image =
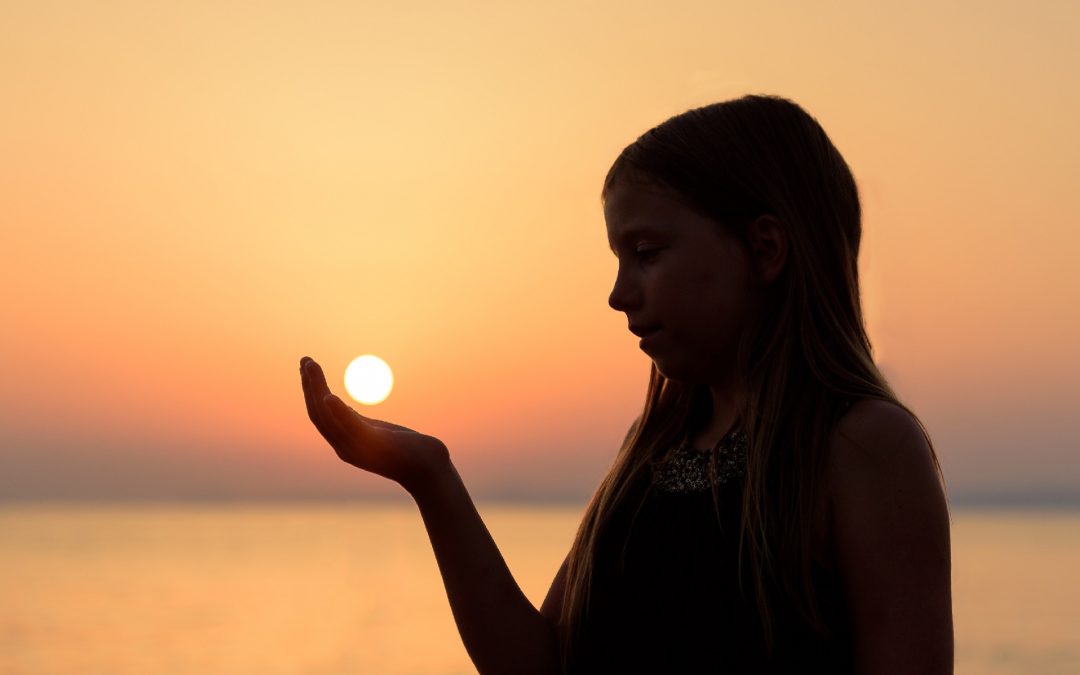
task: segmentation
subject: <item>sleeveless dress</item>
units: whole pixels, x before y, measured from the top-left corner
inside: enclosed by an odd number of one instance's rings
[[[774,608],[774,650],[767,656],[753,597],[741,589],[738,567],[738,536],[746,437],[735,429],[718,445],[715,473],[707,454],[682,443],[663,463],[655,465],[638,515],[619,513],[599,539],[592,597],[580,648],[569,671],[574,675],[654,673],[668,675],[724,674],[731,675],[845,674],[853,672],[850,636],[843,609],[840,580],[822,568],[813,569],[817,596],[829,634],[817,634],[791,606]],[[714,474],[719,488],[715,508],[709,476]],[[749,589],[750,571],[743,571]],[[625,545],[624,565],[618,561]]]

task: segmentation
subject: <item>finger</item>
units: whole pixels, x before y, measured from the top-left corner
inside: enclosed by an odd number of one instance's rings
[[[313,387],[307,365],[311,360],[308,356],[301,360],[301,365],[300,370],[302,387],[310,420],[317,426],[321,423],[316,406],[316,400],[313,391]]]
[[[328,386],[322,369],[320,365],[312,359],[309,359],[305,369],[314,388],[317,400],[321,400],[326,395],[331,393]]]
[[[318,387],[314,380],[312,366],[313,360],[307,358],[302,362],[301,373],[302,383],[309,419],[324,438],[332,444],[340,443],[343,439],[340,427],[329,422],[331,417],[322,401],[324,394],[319,394]],[[323,380],[323,387],[325,391],[325,380]]]
[[[363,442],[371,440],[378,425],[368,424],[373,421],[365,417],[356,411],[335,395],[327,394],[322,400],[331,420],[342,433]]]

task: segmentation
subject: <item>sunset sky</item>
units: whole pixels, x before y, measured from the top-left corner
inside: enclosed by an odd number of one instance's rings
[[[1074,2],[832,3],[667,2],[419,3],[56,2],[29,0],[0,3],[0,367],[0,499],[138,499],[383,497],[402,490],[341,463],[307,420],[297,369],[304,354],[321,362],[340,394],[345,365],[358,354],[377,353],[393,367],[397,383],[388,400],[363,411],[442,438],[476,497],[584,500],[592,492],[643,401],[649,365],[621,315],[606,305],[617,265],[607,246],[599,195],[604,174],[621,149],[650,127],[686,109],[748,93],[780,94],[797,101],[820,121],[853,169],[865,208],[861,274],[868,326],[882,370],[931,431],[954,501],[1080,501],[1080,357],[1080,188],[1080,5]]]

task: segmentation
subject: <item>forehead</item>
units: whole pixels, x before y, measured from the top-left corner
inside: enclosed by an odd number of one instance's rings
[[[685,204],[676,193],[671,190],[645,184],[625,183],[613,187],[605,196],[604,213],[609,243],[614,250],[626,240],[645,235],[654,236],[675,236],[695,230],[705,229],[715,232],[720,229],[718,225]]]

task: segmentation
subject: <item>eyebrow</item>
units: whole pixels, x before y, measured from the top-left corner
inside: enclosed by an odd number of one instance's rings
[[[631,239],[644,235],[655,236],[659,235],[662,236],[665,234],[664,230],[655,226],[647,225],[636,225],[628,228],[616,236],[613,243],[609,240],[609,247],[612,252],[616,254],[616,249],[615,244],[621,244]]]

